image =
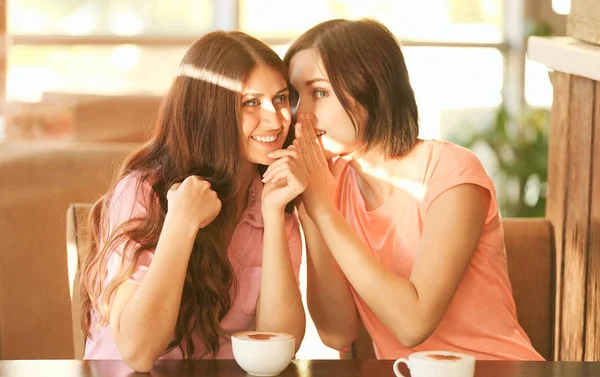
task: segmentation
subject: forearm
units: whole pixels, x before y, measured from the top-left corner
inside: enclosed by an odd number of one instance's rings
[[[296,337],[296,346],[298,348],[304,336],[305,326],[305,314],[300,293],[291,260],[285,224],[285,215],[283,210],[279,211],[263,211],[264,229],[264,239],[261,286],[257,324],[257,331],[270,331],[290,333]]]
[[[133,359],[142,359],[141,364],[153,363],[165,350],[172,339],[180,308],[182,292],[189,259],[197,230],[192,229],[187,225],[167,216],[159,240],[153,259],[143,280],[122,310],[116,331],[119,348],[124,356]]]
[[[338,265],[356,292],[382,322],[396,337],[404,346],[413,346],[423,341],[423,334],[427,335],[432,331],[431,322],[427,316],[427,311],[423,309],[416,289],[409,279],[402,278],[379,263],[365,244],[358,237],[340,213],[334,209],[330,209],[315,216],[315,222]]]
[[[300,217],[305,239],[307,251],[307,300],[309,311],[323,342],[329,347],[340,350],[347,348],[355,340],[358,324],[358,317],[353,297],[347,280],[328,248],[319,230],[307,214],[301,212]]]

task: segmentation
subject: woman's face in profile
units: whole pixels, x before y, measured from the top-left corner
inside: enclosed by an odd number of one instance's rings
[[[351,120],[334,91],[327,75],[318,51],[314,48],[301,50],[294,55],[289,64],[289,75],[293,89],[291,105],[293,113],[313,113],[316,118],[315,130],[322,141],[325,149],[325,154],[328,159],[338,156],[352,153],[356,148],[356,132]]]

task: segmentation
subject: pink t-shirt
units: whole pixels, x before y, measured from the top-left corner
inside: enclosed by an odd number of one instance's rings
[[[257,301],[259,297],[262,271],[262,259],[264,227],[261,212],[261,203],[262,183],[257,175],[250,188],[248,205],[235,230],[228,250],[229,258],[237,279],[238,291],[233,300],[230,310],[221,323],[221,327],[230,334],[254,329],[255,325]],[[118,183],[110,202],[109,228],[111,232],[120,224],[133,217],[142,216],[146,213],[144,199],[149,197],[150,187],[147,183],[142,182],[133,175],[129,175]],[[85,359],[122,359],[109,326],[98,328],[98,313],[92,312],[91,339],[87,339],[85,347]],[[291,258],[297,282],[301,262],[302,244],[298,221],[295,215],[286,213],[286,227]],[[144,251],[140,256],[134,274],[129,280],[139,284],[143,279],[153,258],[153,251]],[[123,250],[121,246],[109,257],[107,281],[117,274],[123,255]],[[221,347],[216,358],[233,358],[230,340],[222,337],[220,341]],[[204,345],[200,336],[193,334],[195,349],[194,359],[203,354]],[[163,355],[160,359],[179,359],[183,357],[180,348],[176,348]]]
[[[371,211],[367,210],[358,184],[356,171],[349,165],[344,168],[338,165],[341,170],[338,198],[340,211],[380,263],[401,277],[409,278],[417,255],[425,216],[430,205],[436,198],[448,190],[462,184],[474,184],[488,189],[492,198],[480,241],[455,295],[438,327],[426,341],[412,349],[404,348],[395,337],[357,294],[353,292],[359,313],[373,341],[377,357],[383,359],[394,359],[408,356],[412,352],[431,350],[444,350],[469,353],[479,359],[528,360],[539,360],[543,359],[533,348],[527,336],[518,323],[511,285],[508,276],[503,229],[498,211],[495,188],[478,159],[471,151],[453,144],[432,140],[419,143],[411,153],[413,172],[412,182],[400,181],[392,196],[381,206]]]

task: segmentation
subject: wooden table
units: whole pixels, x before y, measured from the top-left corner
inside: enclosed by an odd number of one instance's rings
[[[123,361],[88,361],[66,360],[28,360],[26,361],[0,361],[0,377],[45,377],[49,376],[72,377],[133,377],[150,376],[149,374],[134,373]],[[476,364],[476,377],[600,377],[600,362],[503,362],[483,361]],[[386,360],[370,360],[366,361],[348,360],[327,360],[319,361],[297,360],[282,373],[280,377],[393,377],[392,366],[394,362]],[[151,372],[152,377],[245,377],[246,373],[232,360],[221,360],[219,361],[159,361]]]

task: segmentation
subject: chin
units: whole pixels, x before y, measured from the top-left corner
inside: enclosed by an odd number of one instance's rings
[[[326,159],[329,160],[334,158],[338,156],[340,154],[332,151],[327,150],[323,150],[323,153]]]
[[[322,144],[323,148],[323,152],[326,159],[330,160],[331,159],[339,156],[345,154],[346,150],[347,150],[346,146],[335,139],[328,136],[329,135],[324,135],[321,139]]]
[[[257,163],[261,165],[269,166],[270,165],[274,162],[277,161],[266,157],[263,159],[262,159],[258,162]]]
[[[250,162],[254,164],[269,166],[270,165],[274,162],[277,161],[270,158],[265,155],[266,156],[253,156],[255,157],[249,159]]]

